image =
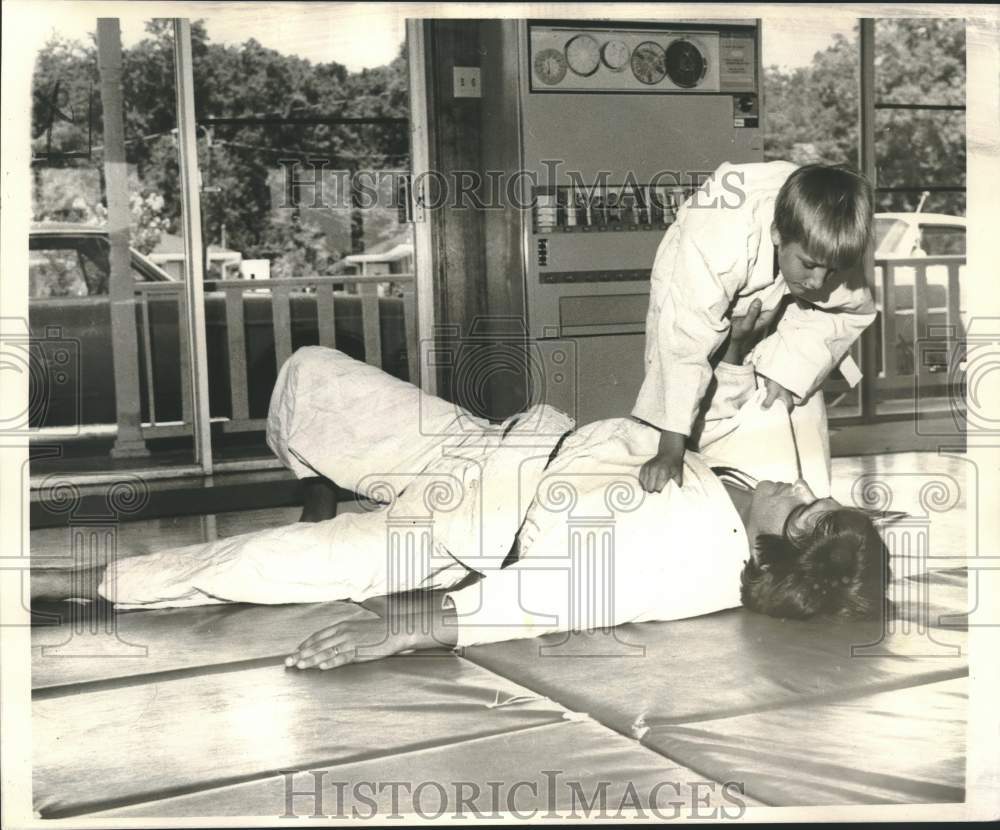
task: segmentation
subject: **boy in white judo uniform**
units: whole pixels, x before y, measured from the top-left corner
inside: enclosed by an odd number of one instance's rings
[[[846,168],[773,162],[741,165],[723,164],[708,182],[685,203],[660,244],[652,270],[650,304],[646,322],[645,377],[632,414],[660,431],[658,448],[639,473],[643,488],[657,493],[671,480],[681,485],[685,449],[694,449],[742,468],[764,460],[770,451],[752,440],[733,441],[733,399],[723,388],[745,385],[740,373],[756,374],[762,389],[755,396],[752,385],[737,409],[753,399],[746,415],[779,401],[791,412],[791,424],[801,459],[802,476],[819,495],[829,494],[829,449],[825,411],[819,386],[875,316],[874,304],[861,269],[861,259],[871,236],[873,194],[867,180]],[[756,346],[744,366],[713,366],[712,358],[728,337],[731,317],[746,315],[754,305],[766,322],[780,314],[775,331]]]

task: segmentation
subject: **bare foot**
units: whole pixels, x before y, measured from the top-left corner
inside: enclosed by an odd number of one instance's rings
[[[321,477],[302,479],[303,489],[305,493],[303,509],[300,519],[301,522],[319,522],[335,517],[337,512],[337,502],[336,487],[331,480]]]

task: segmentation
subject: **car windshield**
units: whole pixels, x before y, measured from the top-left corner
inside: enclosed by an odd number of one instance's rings
[[[885,217],[875,217],[875,256],[885,256],[896,253],[896,249],[907,227],[906,223],[900,219]]]

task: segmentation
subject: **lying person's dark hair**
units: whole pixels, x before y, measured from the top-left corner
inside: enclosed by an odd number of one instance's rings
[[[886,597],[890,574],[888,550],[868,514],[858,509],[842,508],[824,513],[817,521],[811,533],[801,536],[791,533],[789,522],[781,535],[760,533],[755,539],[756,555],[747,562],[741,575],[741,602],[750,610],[781,618],[870,619],[891,612],[891,603]]]

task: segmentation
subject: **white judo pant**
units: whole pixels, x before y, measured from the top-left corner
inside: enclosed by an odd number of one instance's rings
[[[271,400],[266,439],[279,458],[299,477],[322,475],[364,496],[362,512],[345,512],[325,522],[295,524],[121,560],[105,578],[100,592],[121,607],[165,607],[234,602],[269,604],[363,599],[412,589],[451,587],[471,571],[499,567],[515,538],[556,441],[574,425],[569,417],[549,406],[536,406],[497,426],[476,418],[456,406],[334,350],[312,347],[300,349],[282,366]]]

